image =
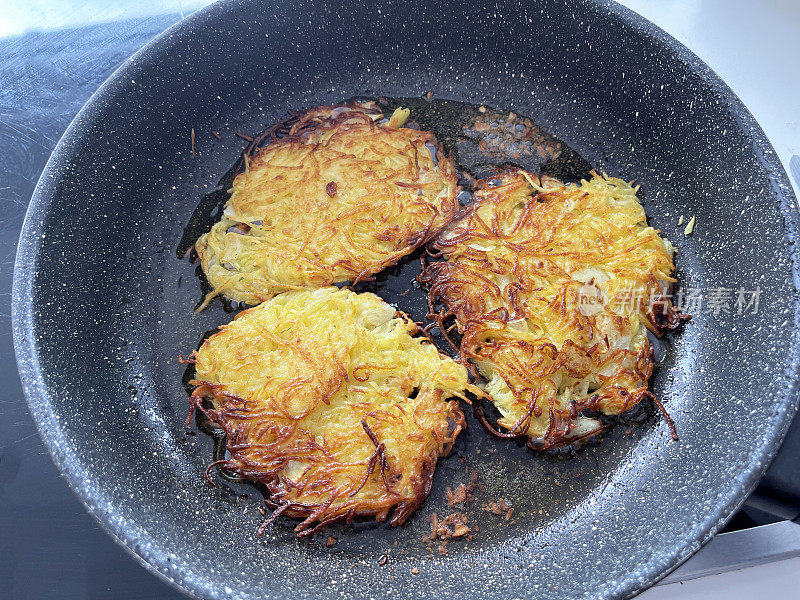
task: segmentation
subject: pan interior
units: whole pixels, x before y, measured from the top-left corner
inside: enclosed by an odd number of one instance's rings
[[[498,8],[442,2],[426,8],[426,18],[410,17],[408,3],[357,4],[344,0],[335,9],[310,2],[285,4],[270,12],[257,2],[231,2],[210,8],[153,44],[115,77],[80,115],[48,167],[26,222],[16,275],[16,331],[21,371],[35,415],[61,469],[95,515],[157,572],[199,596],[276,597],[291,588],[296,596],[421,594],[433,584],[453,598],[484,594],[511,596],[541,592],[564,598],[626,595],[647,585],[722,524],[758,474],[793,411],[797,336],[797,299],[792,258],[795,224],[791,194],[764,139],[736,99],[689,54],[638,20],[597,3],[507,2]],[[528,115],[599,169],[640,183],[647,218],[676,245],[679,286],[702,293],[705,306],[679,336],[669,337],[653,386],[674,417],[681,440],[674,443],[657,416],[635,427],[618,426],[598,445],[587,447],[570,460],[548,459],[491,438],[471,419],[450,457],[440,462],[430,498],[404,528],[368,523],[334,529],[339,544],[326,548],[325,537],[297,542],[286,519],[257,539],[260,499],[248,485],[206,486],[201,475],[211,455],[211,440],[185,431],[187,404],[178,357],[196,347],[203,334],[233,317],[218,301],[197,316],[192,312],[200,294],[193,265],[176,257],[176,249],[199,199],[211,190],[242,149],[235,131],[254,133],[291,110],[363,95],[420,98],[431,92],[439,98],[489,105]],[[463,510],[476,530],[474,540],[449,543],[444,557],[424,544],[432,514],[447,515],[446,489],[468,481],[473,470],[484,489]],[[374,288],[417,319],[425,312],[423,293],[409,287],[418,266],[410,260]],[[740,291],[761,292],[757,312],[709,303]],[[515,509],[509,521],[482,508],[501,497]],[[685,236],[680,216],[698,218],[695,233]]]

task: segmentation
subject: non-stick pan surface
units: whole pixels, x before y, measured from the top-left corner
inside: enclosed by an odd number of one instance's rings
[[[40,430],[65,478],[102,524],[150,569],[196,596],[220,598],[427,598],[565,598],[626,597],[646,587],[701,547],[751,490],[777,447],[795,409],[798,359],[797,216],[794,198],[773,151],[745,108],[707,67],[662,32],[615,4],[586,1],[339,2],[226,2],[202,11],[152,42],[113,76],[83,109],[56,149],[31,202],[19,248],[14,283],[14,331],[22,380]],[[278,522],[263,539],[255,537],[261,501],[254,489],[241,485],[208,486],[201,475],[210,458],[211,440],[185,431],[187,403],[177,356],[193,350],[203,333],[232,318],[219,302],[195,316],[199,289],[193,266],[176,256],[176,248],[193,209],[242,151],[235,130],[253,133],[295,109],[361,95],[422,96],[431,90],[437,97],[483,103],[529,115],[603,171],[640,181],[648,218],[677,246],[679,286],[702,294],[718,314],[701,308],[681,334],[670,337],[653,386],[674,417],[681,440],[675,443],[658,417],[633,427],[622,426],[572,459],[558,461],[492,439],[472,421],[449,458],[440,463],[431,497],[408,525],[398,528],[367,523],[332,530],[340,543],[328,549],[321,539],[295,541],[290,523]],[[475,469],[485,489],[465,510],[477,532],[473,540],[448,545],[448,555],[429,554],[423,541],[432,513],[446,514],[445,487],[458,485]],[[740,290],[761,291],[758,308],[743,312],[708,300]],[[396,294],[386,285],[387,299],[418,316],[423,312],[423,293]],[[480,508],[501,497],[516,509],[508,522]],[[697,216],[696,232],[686,237],[679,216]],[[196,131],[196,155],[190,149],[190,129]]]

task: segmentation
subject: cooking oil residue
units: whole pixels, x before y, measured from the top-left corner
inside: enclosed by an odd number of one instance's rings
[[[377,101],[387,115],[400,106],[411,109],[411,121],[421,128],[432,132],[447,151],[452,151],[458,169],[462,176],[460,184],[467,189],[471,189],[474,180],[487,178],[500,169],[511,167],[520,167],[530,172],[552,176],[566,182],[577,181],[590,176],[591,165],[570,147],[535,124],[531,118],[516,113],[486,106],[450,100],[418,98],[381,98]]]

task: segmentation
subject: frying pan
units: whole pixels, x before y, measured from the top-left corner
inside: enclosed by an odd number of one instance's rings
[[[77,116],[55,151],[35,191],[19,244],[13,294],[15,341],[21,378],[39,430],[66,479],[97,520],[146,567],[194,596],[206,598],[355,597],[621,598],[646,588],[683,561],[719,530],[756,483],[778,447],[796,408],[798,367],[797,208],[784,171],[756,123],[727,87],[692,54],[655,27],[614,3],[587,0],[391,2],[240,0],[211,5],[154,40],[111,77]],[[330,530],[340,543],[329,548],[319,539],[296,541],[289,522],[278,521],[262,539],[255,536],[262,500],[251,486],[221,482],[213,489],[202,480],[213,441],[183,428],[188,405],[176,356],[195,348],[203,333],[232,318],[219,302],[195,316],[199,287],[193,266],[175,253],[194,208],[243,150],[235,131],[255,132],[285,116],[287,111],[362,95],[421,97],[429,92],[440,98],[483,103],[530,116],[601,170],[639,181],[649,220],[677,245],[679,287],[717,297],[722,289],[762,290],[757,311],[698,311],[681,334],[668,338],[652,385],[675,419],[681,441],[673,442],[657,415],[634,427],[622,424],[569,460],[556,460],[489,437],[473,420],[437,473],[432,493],[417,515],[403,528],[365,522]],[[466,509],[476,537],[430,556],[423,541],[432,513],[446,514],[445,489],[464,481],[467,471],[478,471],[483,491]],[[424,296],[418,289],[400,298],[413,273],[402,268],[378,286],[378,292],[417,318],[424,316]],[[502,498],[516,509],[508,522],[480,508],[484,503]],[[697,217],[696,233],[684,236],[681,215]],[[195,154],[190,149],[190,129],[196,132]]]

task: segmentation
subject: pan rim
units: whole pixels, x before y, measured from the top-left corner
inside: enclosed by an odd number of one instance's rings
[[[12,325],[17,364],[27,403],[40,434],[63,478],[102,528],[146,569],[174,587],[197,598],[208,597],[210,590],[191,578],[179,578],[180,570],[147,558],[133,547],[137,542],[121,521],[113,522],[102,489],[88,479],[57,420],[44,385],[33,333],[34,313],[31,296],[33,278],[42,241],[43,218],[48,212],[53,198],[49,186],[69,165],[70,152],[85,138],[85,133],[118,89],[130,82],[130,75],[139,64],[157,56],[162,44],[179,31],[185,36],[244,0],[224,0],[208,6],[177,22],[145,45],[114,71],[79,111],[55,147],[37,183],[24,220],[15,261],[12,294]],[[786,357],[784,376],[789,380],[780,409],[770,416],[756,460],[746,466],[709,513],[690,531],[678,537],[674,552],[653,557],[637,569],[644,577],[633,575],[605,588],[603,593],[609,597],[629,597],[654,584],[687,560],[721,529],[754,488],[776,454],[797,410],[800,364],[800,353],[794,349]],[[752,135],[753,149],[773,183],[780,201],[786,242],[797,248],[800,237],[800,216],[794,192],[785,170],[766,135],[742,102],[717,74],[692,52],[661,29],[635,12],[610,0],[580,0],[584,4],[597,11],[609,13],[654,43],[664,52],[670,52],[703,80],[724,102],[743,130]],[[800,329],[797,325],[800,312],[800,303],[795,295],[793,317],[795,326],[792,335],[795,349],[800,346]],[[796,290],[800,286],[800,266],[796,249],[791,252],[791,270]]]

